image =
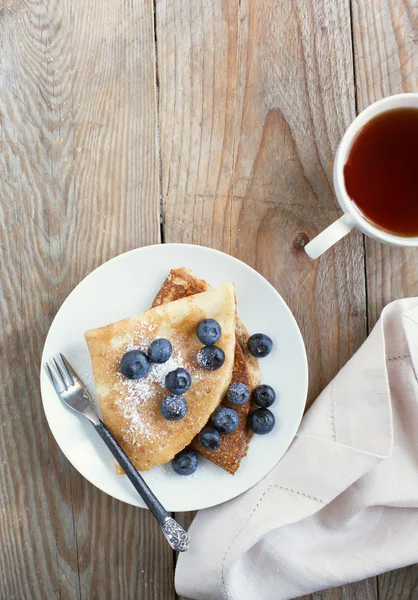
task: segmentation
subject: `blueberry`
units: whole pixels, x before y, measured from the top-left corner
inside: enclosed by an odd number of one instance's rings
[[[228,388],[227,395],[227,399],[231,404],[238,405],[243,405],[249,400],[250,396],[250,391],[248,387],[243,383],[238,382],[233,384]]]
[[[266,434],[270,432],[273,428],[275,424],[275,420],[274,416],[272,412],[266,408],[259,408],[249,414],[248,420],[248,424],[250,428],[254,433],[261,434]]]
[[[186,369],[182,368],[178,368],[168,373],[165,379],[165,384],[168,390],[173,394],[179,395],[183,394],[188,391],[191,385],[191,379],[190,375]]]
[[[248,349],[251,354],[256,357],[259,358],[265,357],[270,354],[273,344],[271,338],[264,334],[256,333],[250,337],[247,343]]]
[[[223,364],[225,359],[225,355],[222,349],[216,346],[212,345],[208,345],[200,349],[197,354],[197,361],[201,367],[207,370],[213,371],[219,369]]]
[[[222,406],[213,413],[211,420],[214,426],[222,433],[230,433],[234,431],[237,427],[239,422],[239,417],[237,413],[234,409],[227,407]]]
[[[216,450],[220,446],[221,440],[221,436],[219,432],[215,429],[211,427],[204,427],[199,434],[198,438],[201,445],[205,448],[209,450]]]
[[[122,358],[120,362],[120,370],[123,375],[127,378],[132,380],[139,379],[144,377],[148,374],[150,369],[150,365],[147,356],[142,352],[138,350],[131,350],[125,354]]]
[[[276,394],[274,390],[271,386],[263,384],[256,388],[253,392],[253,399],[256,404],[261,407],[266,408],[270,407],[274,402],[276,398]]]
[[[180,452],[172,459],[171,464],[173,469],[177,474],[185,476],[193,474],[196,470],[198,466],[198,456],[192,449],[186,448]]]
[[[161,338],[153,341],[150,345],[147,352],[149,360],[154,363],[162,364],[168,361],[172,354],[172,345],[167,339]]]
[[[172,394],[165,397],[162,401],[160,406],[161,414],[165,419],[173,421],[182,419],[186,415],[188,410],[188,406],[186,400],[181,396]]]
[[[199,324],[196,331],[196,335],[202,344],[209,345],[215,344],[219,340],[221,336],[221,328],[219,324],[214,320],[209,318],[202,321]]]

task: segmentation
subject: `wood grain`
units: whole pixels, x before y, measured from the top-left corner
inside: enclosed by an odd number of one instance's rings
[[[295,313],[306,341],[311,371],[310,402],[359,346],[384,304],[394,298],[418,293],[417,252],[393,249],[366,241],[368,311],[366,305],[362,237],[354,233],[314,264],[303,253],[304,244],[339,215],[332,191],[331,175],[333,155],[342,133],[356,112],[348,0],[298,0],[276,3],[265,0],[198,0],[191,2],[156,0],[158,74],[155,70],[153,5],[145,0],[1,0],[0,5],[0,254],[2,261],[0,296],[0,425],[0,599],[173,599],[173,557],[149,514],[110,499],[81,478],[60,453],[46,426],[37,385],[41,348],[52,317],[70,290],[99,263],[132,247],[160,241],[159,197],[161,193],[164,238],[168,241],[192,241],[225,250],[254,266],[276,286]],[[351,7],[358,109],[389,93],[417,90],[417,4],[411,0],[352,0]],[[391,598],[418,599],[417,567],[410,568],[312,596],[315,600]],[[161,191],[158,186],[156,79],[159,83]],[[194,515],[177,516],[187,526]]]
[[[418,566],[414,566],[397,570],[384,574],[378,577],[378,584],[379,600],[418,600]]]
[[[204,0],[192,2],[157,0],[157,44],[161,138],[161,173],[165,240],[201,243],[232,253],[257,269],[276,286],[295,314],[305,338],[311,372],[309,401],[313,400],[364,340],[366,333],[366,311],[362,237],[354,233],[316,263],[309,260],[302,250],[307,241],[333,221],[339,214],[331,189],[333,156],[342,134],[355,114],[353,66],[351,47],[350,8],[348,2],[312,2],[305,0],[278,3],[243,0],[239,3]]]
[[[375,600],[379,598],[377,590],[377,578],[369,578],[369,579],[354,583],[330,590],[312,594],[311,596],[311,600]],[[396,600],[394,596],[392,600]]]
[[[393,94],[418,91],[418,4],[413,0],[383,0],[379,2],[371,2],[367,0],[352,0],[353,35],[357,97],[357,102],[359,111],[380,98]],[[375,324],[383,307],[394,299],[418,295],[418,250],[414,248],[394,248],[366,239],[366,263],[368,302],[368,313],[370,328]],[[378,577],[378,597],[387,600],[393,598],[418,599],[416,567],[409,567]]]
[[[43,342],[51,319],[64,298],[83,277],[104,260],[141,244],[159,242],[159,212],[157,167],[154,38],[152,4],[139,0],[121,1],[41,0],[36,2],[15,0],[0,3],[0,172],[2,196],[0,206],[0,248],[2,263],[0,298],[1,327],[0,332],[1,429],[0,446],[0,598],[5,599],[157,599],[173,597],[172,554],[148,513],[112,500],[86,482],[69,465],[48,432],[37,384]]]
[[[231,179],[234,156],[234,133],[236,113],[236,89],[238,8],[236,2],[201,0],[189,2],[157,0],[156,6],[161,146],[163,221],[165,241],[192,242],[226,250],[230,250],[230,231]]]

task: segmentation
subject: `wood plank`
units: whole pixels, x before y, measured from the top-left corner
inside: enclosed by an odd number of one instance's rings
[[[143,0],[88,0],[41,0],[35,4],[4,0],[0,10],[0,159],[1,163],[0,248],[2,260],[0,352],[1,403],[0,474],[0,595],[5,598],[92,599],[172,598],[174,594],[172,583],[172,554],[147,512],[114,501],[83,480],[63,457],[47,429],[38,389],[38,370],[43,341],[52,318],[64,298],[81,279],[104,260],[139,245],[159,241],[159,213],[156,138],[156,103],[153,16],[152,4]]]
[[[353,0],[352,5],[354,50],[358,109],[361,110],[376,100],[392,94],[418,91],[418,4],[412,0],[387,0],[370,2],[369,0]],[[370,328],[375,324],[383,307],[394,299],[418,295],[418,253],[416,249],[394,248],[366,239],[366,265]],[[416,583],[412,584],[417,567],[409,567],[378,577],[379,598],[418,598]]]
[[[237,3],[206,0],[191,2],[157,0],[156,6],[159,83],[163,211],[164,241],[184,241],[230,250],[230,192],[233,158],[236,99]]]
[[[200,0],[189,3],[178,1],[156,0],[157,52],[159,83],[159,111],[161,138],[161,172],[163,207],[163,235],[166,242],[181,241],[211,246],[229,252],[230,234],[229,199],[233,159],[236,83],[236,59],[238,15],[236,3],[222,0]],[[196,514],[189,512],[174,515],[179,523],[187,529]]]
[[[362,238],[357,234],[346,239],[316,262],[310,261],[303,252],[303,241],[310,239],[337,217],[336,204],[332,190],[332,171],[333,157],[343,132],[354,116],[353,71],[351,48],[349,7],[347,2],[321,3],[297,2],[295,8],[286,3],[265,6],[249,2],[247,35],[241,34],[241,45],[250,47],[239,73],[242,79],[239,112],[243,115],[234,177],[235,207],[236,254],[266,276],[277,288],[293,310],[304,336],[310,369],[310,402],[314,399],[362,342],[366,332]],[[362,587],[350,585],[313,596],[322,600],[351,599],[373,600],[373,583]],[[254,104],[254,79],[259,100]]]
[[[299,0],[294,2],[200,0],[192,3],[156,0],[163,212],[165,240],[201,243],[232,253],[257,269],[273,283],[291,307],[300,325],[306,342],[311,372],[309,402],[311,402],[361,344],[366,334],[366,312],[362,237],[355,232],[317,262],[310,261],[303,251],[306,242],[340,215],[332,191],[332,158],[342,135],[355,113],[349,6],[348,0],[328,1]]]

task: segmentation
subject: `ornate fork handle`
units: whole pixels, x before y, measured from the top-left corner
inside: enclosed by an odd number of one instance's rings
[[[189,537],[185,531],[174,519],[170,517],[166,517],[165,521],[161,527],[164,535],[172,548],[177,551],[182,552],[187,551],[189,547],[190,541]]]

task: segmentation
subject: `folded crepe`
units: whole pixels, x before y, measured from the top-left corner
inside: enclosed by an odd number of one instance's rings
[[[85,336],[92,359],[93,372],[103,419],[138,470],[147,470],[160,464],[169,462],[176,454],[189,444],[205,425],[212,413],[222,400],[230,383],[234,362],[236,314],[236,304],[233,283],[212,290],[155,307],[141,314],[107,326],[86,332]],[[146,377],[136,380],[126,379],[120,372],[120,360],[126,352],[136,349],[146,352],[151,342],[158,338],[166,338],[172,343],[173,353],[168,362],[161,364],[151,364],[151,370]],[[165,386],[165,375],[179,367],[187,369],[191,375],[192,385],[184,395],[188,405],[188,411],[185,417],[178,421],[169,421],[163,418],[160,411],[161,400],[169,393]],[[199,322],[207,318],[213,318],[221,325],[222,335],[217,344],[225,353],[225,362],[217,371],[204,370],[197,362],[197,352],[202,346],[195,333]]]

